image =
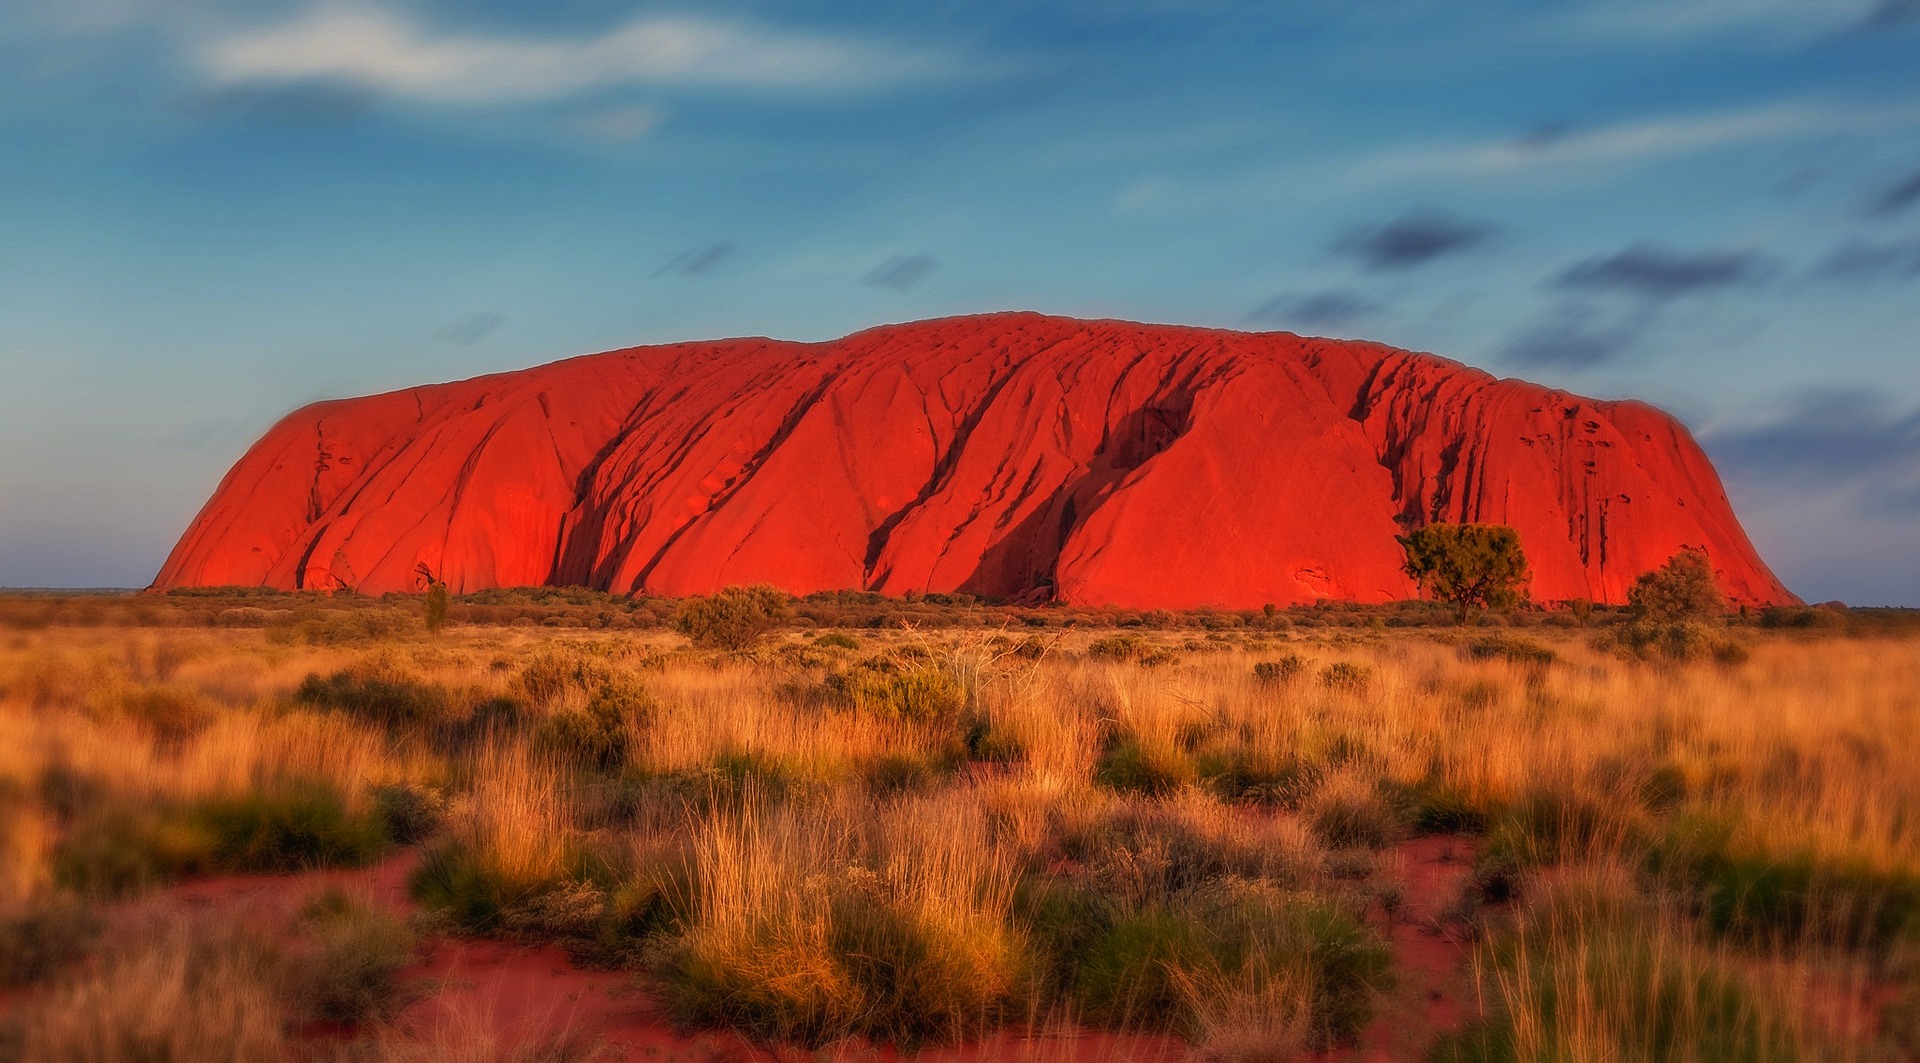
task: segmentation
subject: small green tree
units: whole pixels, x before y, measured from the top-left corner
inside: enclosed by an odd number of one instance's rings
[[[1658,623],[1721,619],[1728,612],[1728,605],[1717,584],[1710,560],[1704,551],[1689,547],[1681,550],[1659,568],[1641,575],[1629,591],[1628,604],[1632,607],[1636,620]]]
[[[1473,606],[1506,611],[1524,599],[1531,574],[1515,528],[1503,525],[1435,523],[1397,538],[1406,552],[1405,572],[1436,600],[1451,602],[1456,608],[1456,621],[1464,625]]]
[[[748,648],[785,622],[791,613],[788,596],[777,588],[762,585],[747,588],[729,587],[714,595],[687,599],[680,605],[676,618],[676,628],[696,646],[738,651]]]

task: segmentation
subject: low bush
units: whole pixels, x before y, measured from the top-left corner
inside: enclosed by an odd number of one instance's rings
[[[376,810],[351,811],[338,791],[320,782],[287,782],[256,792],[206,801],[193,809],[188,817],[211,842],[210,855],[218,869],[237,872],[288,872],[324,867],[365,865],[380,857],[391,843],[384,820]]]
[[[1504,660],[1510,663],[1534,667],[1544,667],[1552,665],[1557,659],[1557,655],[1551,648],[1525,638],[1496,636],[1474,639],[1462,647],[1461,654],[1467,660]]]
[[[1096,763],[1093,775],[1095,783],[1117,792],[1156,795],[1169,793],[1196,778],[1197,771],[1193,761],[1182,749],[1165,743],[1147,741],[1131,736],[1121,735],[1110,741]]]
[[[442,794],[434,790],[403,782],[375,786],[369,789],[369,798],[390,839],[398,845],[413,845],[425,840],[438,830],[444,819],[446,801]]]
[[[1149,645],[1142,636],[1130,634],[1118,634],[1095,640],[1088,645],[1086,652],[1089,657],[1097,660],[1124,661],[1138,660],[1148,652]]]
[[[293,1017],[286,999],[283,959],[247,928],[175,919],[137,932],[138,937],[107,957],[48,989],[22,1016],[21,1058],[28,1063],[107,1063],[111,1061],[153,1061],[157,1063],[280,1063],[299,1054],[286,1035]]]
[[[1372,684],[1373,670],[1365,664],[1347,661],[1339,661],[1328,665],[1320,671],[1320,681],[1328,690],[1357,694],[1366,692]]]
[[[828,676],[825,689],[834,703],[854,710],[906,721],[934,721],[955,719],[967,706],[966,689],[951,672],[931,662],[914,662],[903,666],[885,661],[860,666]]]
[[[1203,749],[1196,757],[1196,775],[1206,787],[1223,800],[1292,807],[1298,803],[1312,774],[1308,766],[1296,756],[1275,754],[1238,747]]]
[[[306,943],[294,972],[295,991],[310,1013],[320,1018],[347,1024],[359,1024],[393,1015],[405,1001],[396,974],[414,958],[415,936],[402,918],[338,889],[324,891],[310,900],[301,915],[299,928]]]
[[[1182,897],[1172,905],[1117,918],[1089,943],[1074,972],[1075,994],[1087,1018],[1102,1025],[1172,1030],[1198,1042],[1246,1042],[1251,1031],[1266,1041],[1270,1058],[1283,1058],[1305,1048],[1328,1046],[1353,1035],[1371,1015],[1376,994],[1390,982],[1391,949],[1357,918],[1316,898],[1243,883],[1229,882]]]
[[[649,721],[655,707],[650,692],[639,681],[625,677],[608,677],[595,684],[583,707],[562,709],[547,717],[534,736],[536,748],[557,758],[563,763],[603,772],[618,771],[628,763],[632,733]]]
[[[1806,848],[1777,851],[1742,835],[1737,823],[1725,817],[1697,814],[1677,818],[1656,837],[1646,859],[1646,868],[1654,880],[1686,896],[1707,931],[1736,941],[1773,946],[1793,946],[1807,939],[1864,951],[1883,959],[1904,943],[1920,946],[1920,876],[1904,870],[1879,868],[1860,858],[1824,857]]]
[[[393,731],[444,723],[454,712],[453,694],[441,685],[423,681],[394,666],[377,662],[358,665],[326,675],[310,674],[298,685],[292,697],[296,703],[323,710],[341,712],[354,718]]]
[[[1401,809],[1390,794],[1377,784],[1356,774],[1341,771],[1321,781],[1303,803],[1303,811],[1316,834],[1331,847],[1383,849],[1395,844],[1403,832],[1404,817]]]
[[[563,868],[555,868],[551,874],[516,874],[467,839],[449,839],[427,851],[408,879],[411,896],[424,907],[439,914],[460,929],[473,932],[489,932],[499,929],[505,913],[531,903],[538,896],[564,888],[569,880]]]
[[[785,593],[767,585],[747,588],[730,587],[717,594],[702,598],[689,598],[681,604],[675,620],[676,628],[697,647],[738,652],[749,648],[783,625],[792,615],[790,599]]]
[[[603,660],[562,649],[550,649],[536,655],[524,663],[514,677],[513,689],[530,703],[537,706],[550,704],[571,690],[587,694],[613,679],[613,671]]]
[[[43,982],[88,952],[99,939],[104,926],[97,912],[87,904],[71,896],[56,894],[29,900],[0,911],[0,990]]]
[[[1492,1002],[1491,1015],[1442,1040],[1430,1057],[1439,1063],[1524,1063],[1531,1060],[1602,1058],[1639,1061],[1716,1060],[1786,1063],[1811,1058],[1838,1058],[1807,1039],[1792,1003],[1765,990],[1736,964],[1694,941],[1689,930],[1638,897],[1624,874],[1587,871],[1545,886],[1513,929],[1496,934],[1481,949],[1482,990]]]
[[[1282,684],[1291,682],[1304,673],[1307,663],[1305,659],[1296,654],[1289,654],[1277,659],[1257,662],[1253,667],[1253,674],[1256,680],[1270,684]]]
[[[97,897],[125,896],[153,887],[185,873],[212,869],[218,841],[204,825],[169,809],[138,807],[116,801],[92,807],[72,823],[54,853],[53,870],[57,884],[85,895]]]

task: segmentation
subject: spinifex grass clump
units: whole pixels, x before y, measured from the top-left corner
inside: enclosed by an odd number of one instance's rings
[[[395,976],[413,957],[415,942],[411,931],[403,919],[360,898],[334,888],[314,896],[304,908],[296,929],[305,946],[293,977],[315,1016],[332,1021],[356,1024],[390,1015],[404,1002]]]
[[[1653,879],[1686,899],[1709,931],[1734,941],[1782,948],[1808,941],[1859,950],[1882,960],[1903,949],[1920,962],[1920,873],[1872,861],[1861,855],[1827,855],[1803,845],[1782,850],[1729,816],[1694,812],[1671,821],[1652,844],[1645,864]]]
[[[565,885],[579,868],[581,850],[574,832],[573,805],[565,774],[551,762],[531,755],[523,745],[485,749],[473,765],[473,789],[449,813],[446,833],[422,859],[409,881],[413,895],[424,905],[442,913],[459,926],[474,930],[494,930],[506,911]]]
[[[1526,1063],[1538,1060],[1603,1059],[1639,1063],[1679,1060],[1722,1060],[1746,1063],[1781,1063],[1840,1056],[1825,1050],[1790,996],[1749,975],[1738,958],[1704,944],[1686,923],[1637,892],[1628,871],[1602,868],[1568,872],[1540,884],[1512,926],[1500,931],[1482,948],[1478,968],[1483,992],[1493,1002],[1493,1014],[1463,1033],[1443,1040],[1433,1057],[1441,1063]]]
[[[1168,902],[1113,916],[1086,946],[1074,967],[1075,994],[1087,1017],[1104,1025],[1170,1030],[1188,1037],[1204,1048],[1258,1042],[1263,1046],[1262,1058],[1280,1058],[1310,1047],[1325,1046],[1354,1034],[1372,1013],[1375,994],[1390,982],[1391,954],[1385,943],[1353,915],[1315,897],[1245,880],[1221,879],[1178,892]]]
[[[1026,941],[1010,921],[1014,860],[987,840],[980,821],[963,802],[908,799],[893,803],[771,808],[756,800],[710,819],[702,829],[696,892],[659,966],[675,1009],[690,1020],[739,1026],[774,1039],[817,1043],[855,1035],[905,1043],[960,1038],[993,1028],[1016,1008],[1027,977]]]
[[[325,867],[360,866],[379,858],[391,845],[386,823],[376,807],[354,808],[335,787],[313,780],[288,779],[273,782],[254,790],[150,807],[111,801],[94,806],[73,822],[55,855],[54,870],[62,885],[90,894],[115,895],[135,892],[182,875],[213,872],[282,873]]]

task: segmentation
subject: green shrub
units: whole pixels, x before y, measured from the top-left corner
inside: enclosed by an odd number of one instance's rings
[[[690,598],[681,604],[675,620],[676,628],[697,647],[735,651],[747,649],[784,624],[792,612],[789,598],[785,593],[767,585],[747,588],[729,587],[717,594],[702,598]]]
[[[1656,621],[1636,620],[1615,629],[1611,638],[1612,645],[1624,655],[1645,660],[1662,660],[1681,663],[1711,660],[1730,665],[1743,663],[1749,654],[1745,647],[1727,635],[1722,624],[1698,620]]]
[[[466,932],[486,932],[499,929],[504,915],[542,894],[562,888],[568,880],[564,874],[532,879],[506,875],[495,862],[465,840],[449,839],[427,851],[409,877],[409,893],[422,907],[432,910]]]
[[[405,1002],[395,975],[413,959],[415,939],[404,919],[335,888],[322,892],[308,902],[299,923],[307,944],[295,974],[296,990],[312,1014],[327,1020],[349,1024],[358,1024],[391,1016]]]
[[[438,829],[443,821],[445,800],[438,793],[407,783],[395,783],[375,786],[369,789],[369,798],[390,839],[398,845],[412,845],[424,841]]]
[[[765,912],[749,927],[722,933],[696,926],[679,936],[658,965],[672,1007],[687,1021],[740,1027],[769,1039],[813,1045],[855,1036],[911,1047],[978,1034],[995,1027],[1022,997],[1028,978],[1025,940],[1011,929],[981,920],[932,919],[893,901],[881,891],[843,883],[832,885],[823,933],[799,929],[785,912]]]
[[[204,825],[169,809],[136,807],[115,802],[93,806],[72,824],[55,850],[53,868],[57,884],[89,896],[117,897],[136,893],[190,872],[212,870],[218,841]]]
[[[827,632],[817,636],[813,641],[815,648],[826,649],[859,650],[861,643],[851,635],[841,632]]]
[[[336,789],[321,783],[288,782],[252,793],[209,800],[193,808],[189,817],[212,842],[212,859],[220,869],[238,872],[290,872],[322,867],[365,865],[383,854],[391,842],[378,811],[352,812]]]
[[[516,673],[513,683],[514,690],[535,706],[550,704],[569,691],[592,692],[613,679],[613,672],[604,662],[582,654],[559,649],[548,649],[527,660]]]
[[[1639,809],[1591,794],[1577,786],[1542,787],[1532,789],[1495,815],[1488,840],[1481,852],[1481,861],[1524,870],[1607,857],[1632,844],[1641,827]]]
[[[1688,931],[1633,895],[1629,883],[1594,883],[1589,877],[1555,887],[1526,913],[1515,929],[1498,935],[1482,947],[1483,987],[1493,998],[1490,1016],[1442,1039],[1430,1056],[1440,1063],[1522,1063],[1589,1058],[1596,1045],[1606,1045],[1605,1058],[1627,1061],[1704,1060],[1780,1063],[1827,1056],[1801,1041],[1793,1003],[1767,994],[1735,964],[1689,940]]]
[[[309,674],[294,691],[294,702],[318,709],[340,712],[361,721],[395,731],[439,724],[453,714],[453,696],[444,686],[419,680],[388,664],[371,663],[358,665],[326,675]]]
[[[1320,680],[1323,686],[1330,690],[1352,693],[1363,693],[1368,690],[1372,682],[1373,670],[1368,666],[1357,662],[1339,661],[1326,666],[1320,673]]]
[[[1149,744],[1131,736],[1120,736],[1111,742],[1096,763],[1093,776],[1095,782],[1115,791],[1155,795],[1169,793],[1196,777],[1195,765],[1182,750],[1160,743]]]
[[[865,665],[831,675],[827,680],[827,691],[836,703],[855,710],[907,721],[953,720],[967,707],[966,689],[952,673],[932,663],[917,663],[903,667],[891,665]]]
[[[1376,993],[1391,981],[1391,950],[1380,937],[1351,915],[1310,896],[1228,882],[1217,889],[1188,895],[1171,907],[1147,910],[1116,919],[1089,944],[1075,971],[1075,996],[1088,1018],[1102,1025],[1170,1030],[1195,1039],[1218,1032],[1221,1025],[1261,1011],[1270,1026],[1291,1027],[1304,1045],[1324,1047],[1354,1034],[1370,1018]]]
[[[1654,840],[1645,863],[1654,880],[1683,892],[1709,931],[1737,941],[1768,945],[1794,945],[1807,938],[1885,957],[1903,943],[1920,942],[1920,877],[1906,871],[1882,869],[1856,858],[1822,857],[1805,848],[1778,853],[1741,840],[1733,820],[1709,815],[1691,815],[1674,821]]]
[[[1338,848],[1362,847],[1372,849],[1384,849],[1394,844],[1402,834],[1403,818],[1401,810],[1383,789],[1355,776],[1343,773],[1323,781],[1304,802],[1304,811],[1315,834],[1330,846]]]
[[[536,746],[559,757],[562,762],[601,771],[617,771],[628,762],[632,729],[645,725],[654,711],[654,701],[643,683],[624,677],[609,677],[596,684],[583,708],[559,710],[544,721],[534,737]]]
[[[1552,649],[1526,638],[1494,636],[1476,639],[1462,647],[1462,656],[1469,660],[1504,660],[1514,664],[1541,667],[1551,666],[1558,658]]]
[[[1305,671],[1307,662],[1297,654],[1289,654],[1274,660],[1257,662],[1253,668],[1253,674],[1256,680],[1270,684],[1282,684],[1292,682]]]
[[[1197,776],[1205,786],[1223,800],[1235,802],[1241,801],[1290,807],[1298,803],[1313,772],[1298,757],[1267,754],[1242,747],[1204,750],[1196,757]]]
[[[1126,661],[1139,659],[1146,653],[1148,645],[1145,639],[1140,636],[1132,634],[1117,634],[1096,640],[1089,644],[1086,652],[1089,657],[1095,659],[1117,661]]]

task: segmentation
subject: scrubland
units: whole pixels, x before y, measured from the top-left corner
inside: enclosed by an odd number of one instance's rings
[[[1416,1039],[1434,1061],[1912,1059],[1920,1043],[1920,630],[1899,619],[1790,612],[1728,625],[1695,660],[1636,652],[1604,609],[1455,629],[1422,609],[1159,615],[985,609],[967,602],[807,611],[745,650],[700,649],[661,624],[665,606],[553,597],[532,622],[498,597],[455,602],[453,625],[429,636],[414,602],[182,596],[63,602],[10,598],[0,615],[0,1059],[65,1060],[586,1059],[622,1050],[589,1028],[498,1033],[408,1020],[436,986],[408,975],[430,942],[473,937],[562,947],[577,965],[629,979],[680,1029],[733,1031],[779,1052],[946,1051],[1001,1032],[1115,1031],[1114,1058],[1164,1043],[1200,1059],[1247,1061],[1329,1057],[1422,1010],[1397,945],[1413,930],[1454,950],[1458,1013]],[[294,901],[244,916],[177,902],[183,884],[231,876],[280,876]],[[1402,854],[1434,837],[1463,865],[1445,896],[1421,896]],[[407,862],[404,910],[315,873]]]

